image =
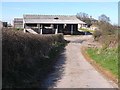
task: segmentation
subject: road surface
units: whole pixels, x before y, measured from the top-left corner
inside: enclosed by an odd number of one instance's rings
[[[43,84],[43,87],[52,88],[116,88],[117,86],[116,84],[111,81],[106,79],[102,74],[95,70],[95,68],[88,62],[85,59],[81,52],[81,46],[83,45],[94,44],[92,36],[65,36],[65,39],[71,42],[66,46],[64,51],[63,51],[58,59],[58,61],[55,66],[55,71],[52,72],[48,77]],[[97,46],[97,43],[96,44]]]

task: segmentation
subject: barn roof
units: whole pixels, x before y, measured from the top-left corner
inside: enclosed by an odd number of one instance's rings
[[[14,18],[14,21],[23,21],[23,18]]]
[[[82,23],[80,24],[84,24],[86,23],[82,21],[78,19],[77,19],[75,15],[68,15],[70,16],[66,15],[23,15],[24,22],[27,23],[48,23],[53,24],[51,23],[56,24],[64,24],[62,23],[67,24],[77,24]]]

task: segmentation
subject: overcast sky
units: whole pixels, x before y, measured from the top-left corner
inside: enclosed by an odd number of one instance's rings
[[[75,15],[80,12],[84,12],[88,14],[93,17],[93,18],[98,19],[98,15],[99,16],[102,14],[104,14],[108,16],[109,17],[110,17],[112,25],[113,24],[118,24],[118,2],[5,2],[6,1],[8,0],[4,0],[4,2],[3,1],[2,4],[2,12],[0,12],[2,16],[0,18],[1,18],[3,22],[4,21],[12,22],[13,18],[16,17],[22,17],[24,13],[25,14],[39,14],[46,15],[44,14],[51,15]]]

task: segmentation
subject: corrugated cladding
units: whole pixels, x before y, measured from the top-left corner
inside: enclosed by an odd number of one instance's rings
[[[14,28],[23,28],[23,18],[14,18]]]

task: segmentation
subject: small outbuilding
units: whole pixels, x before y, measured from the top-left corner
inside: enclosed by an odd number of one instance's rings
[[[23,18],[14,18],[13,24],[14,22],[14,28],[21,28],[19,29],[23,28]]]

